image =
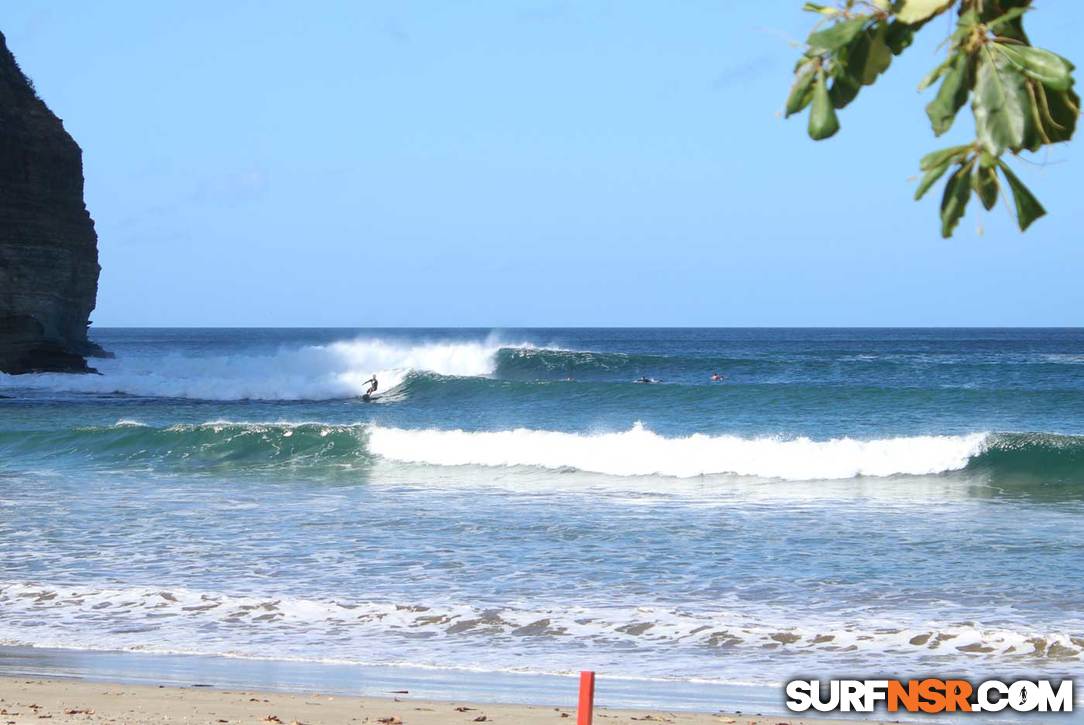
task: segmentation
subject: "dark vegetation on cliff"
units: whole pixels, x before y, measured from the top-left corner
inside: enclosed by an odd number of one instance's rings
[[[90,314],[95,306],[99,270],[96,233],[83,199],[82,151],[41,99],[7,47],[5,38],[0,32],[0,371],[10,373],[45,371],[69,372],[89,371],[84,356],[102,352],[86,337]]]

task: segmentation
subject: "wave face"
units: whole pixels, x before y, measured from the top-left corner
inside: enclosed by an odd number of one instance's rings
[[[550,348],[520,347],[499,349],[496,358],[496,373],[500,378],[528,380],[573,377],[602,378],[614,373],[629,374],[645,369],[656,371],[671,364],[671,360],[666,357],[608,352],[575,351]]]
[[[1084,479],[1084,437],[1034,433],[998,436],[970,465],[973,470],[1009,475],[1029,476],[1039,478],[1048,483],[1078,482]]]
[[[2,387],[77,393],[119,393],[138,396],[220,401],[239,400],[330,400],[357,397],[365,392],[370,375],[377,374],[382,392],[396,389],[412,371],[448,376],[483,376],[493,373],[496,354],[501,347],[497,342],[398,342],[373,338],[281,349],[260,353],[249,351],[226,355],[169,354],[160,356],[129,355],[95,363],[103,375],[40,374],[15,377],[0,376]]]
[[[97,464],[160,467],[188,470],[221,469],[289,470],[322,467],[349,468],[371,461],[364,443],[363,427],[311,424],[211,422],[202,424],[183,424],[161,428],[148,426],[132,421],[122,421],[113,426],[56,431],[0,432],[0,450],[10,459],[21,459],[32,463],[67,457]]]
[[[0,452],[11,462],[37,463],[67,457],[97,464],[199,469],[352,469],[369,466],[378,461],[436,466],[522,467],[601,474],[616,477],[653,476],[688,478],[703,476],[731,476],[794,481],[934,475],[965,471],[989,476],[1040,479],[1047,485],[1084,480],[1084,438],[1043,434],[974,434],[954,436],[922,436],[861,440],[847,438],[824,440],[697,435],[666,438],[639,424],[624,432],[587,434],[523,429],[487,432],[429,429],[405,429],[366,424],[208,422],[159,428],[124,420],[115,425],[56,431],[0,432]]]

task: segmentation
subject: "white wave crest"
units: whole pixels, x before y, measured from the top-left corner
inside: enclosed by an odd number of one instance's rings
[[[552,469],[568,469],[619,476],[660,475],[685,478],[718,473],[788,480],[832,480],[860,476],[927,475],[965,468],[970,458],[982,451],[989,434],[981,433],[957,436],[913,436],[863,441],[849,438],[815,441],[808,438],[785,439],[768,437],[752,439],[729,435],[712,436],[699,434],[672,438],[660,436],[638,423],[626,432],[583,434],[523,429],[492,432],[469,432],[461,430],[407,430],[372,425],[369,432],[369,450],[390,461],[435,465],[530,466]]]
[[[354,397],[366,392],[368,377],[376,373],[383,393],[400,385],[411,370],[454,376],[481,376],[493,373],[496,353],[503,345],[496,341],[408,343],[375,339],[358,339],[299,348],[286,348],[264,354],[120,356],[116,359],[94,361],[102,375],[37,374],[15,377],[0,375],[0,386],[60,392],[110,393],[209,400],[321,400]]]

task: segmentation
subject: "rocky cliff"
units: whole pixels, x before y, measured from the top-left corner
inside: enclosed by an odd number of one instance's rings
[[[42,371],[89,372],[84,356],[101,352],[86,338],[90,312],[95,308],[99,271],[96,233],[83,199],[82,151],[38,95],[7,47],[5,38],[0,32],[0,371],[10,373]]]

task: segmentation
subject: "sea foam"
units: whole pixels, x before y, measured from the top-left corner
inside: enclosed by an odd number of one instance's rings
[[[867,476],[924,475],[962,469],[983,450],[989,434],[983,433],[954,436],[919,436],[864,440],[845,438],[817,441],[805,437],[789,439],[772,437],[746,438],[730,435],[696,434],[684,437],[663,437],[637,423],[628,431],[590,434],[523,429],[488,432],[471,432],[460,430],[410,430],[373,425],[369,428],[368,451],[391,461],[434,465],[531,466],[552,469],[568,469],[619,476],[654,475],[681,477],[722,474],[793,480],[824,480]]]
[[[606,662],[609,672],[671,676],[675,670],[704,671],[697,653],[716,651],[731,659],[783,654],[782,662],[762,661],[757,678],[784,673],[799,656],[864,661],[868,667],[889,657],[920,670],[948,657],[992,661],[1011,656],[1034,667],[1078,664],[1082,655],[1081,639],[1065,631],[1036,628],[1017,622],[945,622],[929,612],[896,612],[874,617],[855,612],[829,615],[727,598],[710,606],[622,605],[544,601],[486,606],[456,600],[378,601],[226,593],[177,587],[65,585],[0,580],[0,645],[197,654],[270,659],[314,659],[361,664],[460,665],[496,669],[507,668],[506,648],[516,651],[517,670],[531,672],[564,672],[572,660]],[[570,640],[591,646],[588,652],[567,649]],[[637,652],[635,667],[630,667],[629,651]]]

